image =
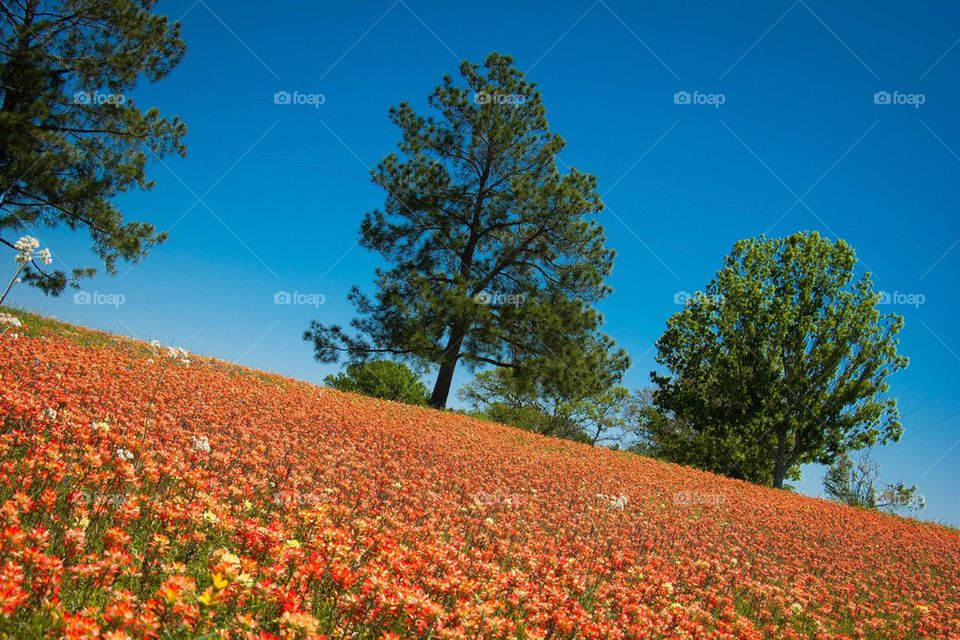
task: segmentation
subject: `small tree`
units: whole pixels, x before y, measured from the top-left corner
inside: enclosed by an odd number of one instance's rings
[[[547,435],[598,445],[618,444],[628,433],[631,397],[627,388],[615,385],[589,395],[562,393],[553,385],[541,383],[531,383],[507,369],[491,369],[478,374],[470,384],[464,386],[457,395],[460,399],[469,403],[473,410],[488,419]]]
[[[387,360],[375,360],[362,363],[351,364],[346,367],[346,371],[324,377],[324,382],[331,387],[341,390],[411,404],[425,405],[428,397],[426,387],[410,368],[401,363]]]
[[[841,454],[830,467],[824,477],[824,488],[827,495],[831,498],[848,505],[889,511],[908,510],[922,510],[926,504],[916,486],[908,486],[900,482],[879,486],[880,465],[865,454],[855,461],[849,454]]]
[[[779,487],[805,463],[832,464],[841,453],[899,439],[902,432],[895,399],[886,397],[888,375],[907,366],[907,359],[896,352],[903,318],[892,314],[881,316],[876,307],[878,297],[868,273],[854,279],[856,259],[853,249],[843,241],[833,242],[814,233],[798,233],[783,239],[756,238],[737,242],[705,293],[694,297],[668,321],[666,333],[657,341],[658,361],[667,371],[653,374],[655,408],[676,427],[675,434],[690,444],[685,455],[698,466]]]
[[[422,117],[404,102],[389,113],[401,132],[400,153],[388,155],[373,172],[373,181],[387,191],[384,209],[367,213],[361,226],[361,245],[380,254],[390,267],[376,272],[377,293],[374,300],[354,288],[349,296],[358,311],[353,336],[340,326],[313,322],[303,337],[313,343],[317,360],[330,363],[343,356],[353,361],[388,354],[439,367],[429,404],[444,408],[458,364],[512,368],[536,380],[548,369],[564,375],[558,363],[587,358],[581,346],[599,341],[612,351],[613,341],[599,333],[602,317],[592,306],[611,291],[604,281],[612,270],[613,252],[605,247],[603,230],[593,217],[604,208],[596,191],[596,178],[573,169],[562,175],[555,161],[565,142],[549,129],[540,94],[506,56],[491,53],[483,67],[465,62],[461,66],[462,85],[447,76],[428,99],[434,116]],[[585,385],[594,386],[590,370],[583,371]]]
[[[86,228],[93,242],[93,250],[112,274],[119,259],[137,261],[165,237],[147,223],[127,222],[111,199],[133,188],[152,188],[144,170],[150,154],[186,153],[181,141],[186,128],[179,119],[165,120],[156,109],[142,110],[128,94],[141,77],[156,82],[180,62],[185,46],[180,37],[180,25],[151,12],[156,0],[24,0],[3,3],[0,13],[0,235],[0,243],[16,250],[15,241],[5,232],[62,225],[71,229]],[[92,268],[76,269],[69,277],[62,271],[46,271],[38,261],[30,260],[20,277],[50,294],[59,294],[67,284],[94,273]]]

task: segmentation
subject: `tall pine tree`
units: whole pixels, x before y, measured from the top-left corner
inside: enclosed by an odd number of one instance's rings
[[[127,221],[111,199],[133,188],[151,188],[144,169],[150,154],[186,153],[180,140],[186,130],[181,120],[163,118],[156,109],[142,110],[128,93],[140,79],[159,80],[178,64],[185,50],[178,24],[151,12],[156,0],[25,0],[0,3],[0,243],[14,249],[17,233],[39,227],[65,226],[71,229],[86,229],[92,239],[93,249],[111,274],[119,260],[137,261],[164,238],[151,224]],[[25,280],[49,293],[59,294],[68,282],[67,273],[46,271],[34,262],[22,273]],[[93,273],[93,268],[75,269],[73,279]]]
[[[355,287],[349,295],[358,312],[351,332],[314,321],[304,337],[313,342],[317,359],[328,363],[342,356],[356,360],[387,353],[439,367],[430,402],[433,407],[445,407],[457,365],[510,367],[530,378],[551,377],[554,384],[605,387],[627,359],[599,329],[603,319],[593,306],[611,291],[604,279],[610,274],[614,257],[594,216],[603,209],[594,177],[573,169],[561,174],[555,161],[565,142],[549,129],[540,93],[513,65],[510,57],[493,53],[482,67],[464,62],[460,70],[462,85],[447,76],[428,99],[433,115],[424,118],[405,102],[390,110],[390,118],[400,129],[399,153],[389,154],[372,173],[373,181],[387,192],[385,206],[366,214],[361,226],[361,245],[378,253],[391,266],[376,271],[377,291],[372,299]],[[610,366],[590,367],[605,353],[601,360],[615,362]]]

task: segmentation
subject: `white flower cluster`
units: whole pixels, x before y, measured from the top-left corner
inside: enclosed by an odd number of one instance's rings
[[[184,365],[190,365],[190,353],[181,347],[168,346],[166,349],[166,354],[168,358]],[[153,340],[150,342],[150,346],[154,351],[159,351],[162,347],[161,343],[157,340]]]
[[[208,438],[205,436],[194,436],[192,440],[194,449],[204,453],[211,453],[211,447]]]
[[[22,323],[19,319],[12,315],[5,313],[0,313],[0,326],[11,328],[22,328]]]
[[[181,347],[171,347],[173,346],[167,348],[167,357],[185,365],[189,365],[190,363],[189,352]]]
[[[39,240],[31,236],[23,236],[15,243],[15,247],[18,253],[15,259],[19,263],[24,265],[34,259],[34,253],[40,246]],[[37,251],[36,256],[43,264],[48,265],[52,264],[52,254],[48,248]]]
[[[126,449],[121,448],[116,451],[117,457],[121,460],[128,461],[133,460],[134,454],[130,451]]]
[[[604,502],[609,509],[622,510],[626,507],[628,500],[627,496],[623,494],[615,495],[597,494],[596,497],[598,501]]]

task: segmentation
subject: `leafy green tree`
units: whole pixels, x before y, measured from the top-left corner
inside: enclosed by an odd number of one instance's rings
[[[613,351],[613,342],[598,331],[603,318],[592,306],[611,291],[604,281],[612,269],[613,251],[605,247],[603,229],[592,216],[603,210],[594,177],[573,169],[562,175],[555,162],[565,142],[549,129],[540,94],[507,57],[491,53],[483,68],[466,62],[461,66],[462,86],[447,76],[428,99],[433,115],[424,118],[403,102],[389,114],[402,133],[398,153],[389,154],[372,173],[373,181],[386,191],[385,208],[367,213],[361,225],[361,245],[380,254],[390,267],[376,271],[377,292],[373,300],[355,287],[349,295],[358,312],[351,335],[341,327],[312,323],[304,338],[313,342],[317,359],[328,363],[344,356],[353,361],[386,353],[439,367],[429,404],[444,408],[457,365],[510,367],[533,379],[542,379],[548,372],[568,376],[557,361],[589,361],[594,344]],[[587,386],[595,382],[585,370]]]
[[[696,430],[688,417],[679,417],[658,407],[654,399],[656,395],[656,389],[645,389],[635,398],[633,428],[638,438],[630,445],[630,450],[641,455],[708,470],[734,478],[765,484],[772,484],[772,474],[765,452],[751,447],[733,430],[726,429]],[[798,478],[794,469],[786,477],[793,479]]]
[[[373,360],[361,363],[354,363],[347,366],[345,371],[334,375],[328,375],[323,379],[326,384],[336,389],[405,403],[422,405],[426,403],[428,396],[426,387],[412,370],[404,364],[388,360]]]
[[[479,373],[472,382],[460,389],[457,396],[462,400],[468,402],[474,411],[487,419],[515,426],[542,434],[598,445],[618,444],[628,434],[631,396],[625,387],[614,385],[588,396],[573,390],[565,392],[546,382],[533,383],[522,378],[509,369],[491,369]]]
[[[916,486],[907,486],[902,481],[879,486],[880,465],[865,454],[854,461],[849,454],[844,453],[837,457],[824,476],[824,488],[827,495],[833,499],[852,506],[889,511],[908,510],[922,510],[925,506],[925,501]]]
[[[157,82],[179,63],[186,47],[180,37],[180,25],[151,12],[156,0],[24,0],[0,3],[0,235],[0,243],[14,249],[17,230],[62,225],[74,230],[85,227],[92,240],[93,250],[112,274],[119,259],[136,262],[165,237],[150,224],[127,221],[110,199],[133,188],[152,188],[144,172],[149,153],[161,157],[172,152],[186,154],[181,140],[186,128],[178,118],[164,119],[156,109],[142,110],[128,94],[141,77]],[[48,293],[57,294],[81,277],[92,275],[93,268],[76,269],[69,277],[62,271],[47,271],[33,259],[22,274],[23,279]]]
[[[896,352],[903,318],[893,314],[881,315],[876,308],[878,298],[868,272],[855,279],[856,254],[845,241],[833,242],[814,233],[798,233],[782,239],[761,238],[738,241],[704,294],[696,295],[668,321],[667,331],[658,341],[658,361],[667,372],[651,374],[656,385],[653,404],[672,429],[671,436],[686,444],[685,461],[711,470],[782,488],[785,477],[796,477],[802,464],[813,462],[830,464],[842,453],[898,439],[902,432],[895,399],[886,397],[888,375],[907,366],[907,359]]]

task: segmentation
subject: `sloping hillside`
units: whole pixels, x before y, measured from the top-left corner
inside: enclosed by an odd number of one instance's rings
[[[0,633],[10,637],[291,638],[960,638],[960,532],[762,488],[626,454],[550,439],[456,415],[365,398],[19,314],[25,326],[0,336]]]

